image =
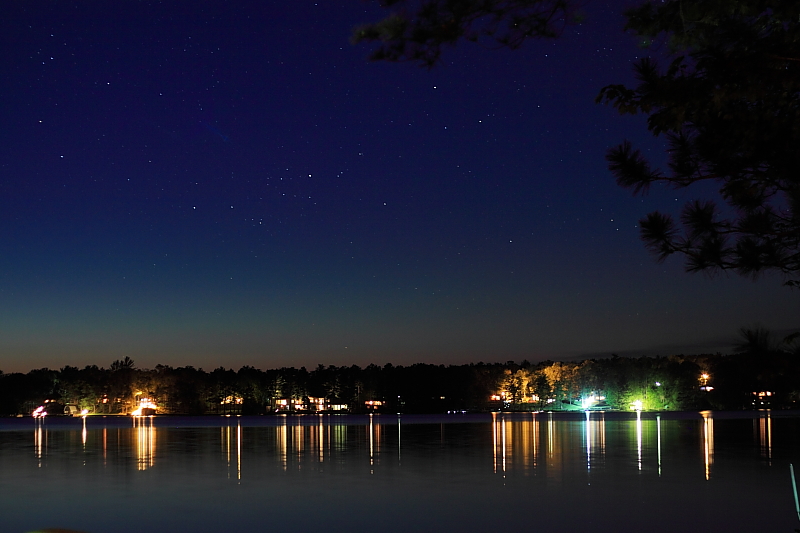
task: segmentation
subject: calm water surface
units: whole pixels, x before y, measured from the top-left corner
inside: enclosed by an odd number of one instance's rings
[[[800,462],[800,413],[764,412],[754,414],[709,413],[644,413],[538,414],[322,416],[151,418],[91,417],[84,419],[0,419],[0,531],[12,533],[47,527],[65,527],[92,533],[302,531],[405,532],[409,531],[662,532],[695,531],[792,532],[799,527],[788,464]]]

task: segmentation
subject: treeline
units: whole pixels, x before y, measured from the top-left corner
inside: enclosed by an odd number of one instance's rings
[[[586,408],[628,410],[635,406],[647,410],[796,408],[800,399],[800,357],[795,353],[777,350],[754,350],[731,355],[713,355],[593,359],[580,362],[503,363],[454,365],[415,364],[408,366],[319,366],[312,370],[292,368],[261,370],[246,365],[237,371],[221,367],[209,372],[199,368],[159,365],[152,369],[138,369],[130,358],[113,362],[109,368],[65,366],[59,370],[39,369],[26,373],[0,373],[0,416],[29,415],[37,406],[46,404],[51,414],[59,414],[68,404],[93,414],[130,414],[145,398],[163,414],[265,414],[280,411],[312,411],[333,409],[356,413],[369,411],[419,413],[458,411],[569,409]]]

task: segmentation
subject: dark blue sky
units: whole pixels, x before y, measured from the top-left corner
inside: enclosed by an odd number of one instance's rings
[[[615,353],[627,355],[727,351],[738,327],[759,322],[778,331],[797,326],[798,296],[771,277],[755,283],[732,276],[713,278],[685,274],[678,258],[658,266],[639,241],[637,220],[655,207],[677,211],[685,201],[710,191],[655,191],[641,199],[616,186],[603,161],[605,151],[628,137],[662,162],[663,142],[648,135],[642,117],[625,117],[592,102],[602,85],[631,81],[630,62],[643,52],[623,32],[619,4],[587,3],[587,21],[554,41],[530,42],[515,52],[468,44],[445,51],[443,64],[430,71],[408,64],[367,63],[368,47],[348,44],[353,26],[384,16],[368,2],[285,2],[12,2],[0,6],[0,107],[4,127],[0,131],[0,368],[6,372],[48,366],[99,364],[129,355],[143,368],[157,364],[264,368],[291,365],[542,360]]]

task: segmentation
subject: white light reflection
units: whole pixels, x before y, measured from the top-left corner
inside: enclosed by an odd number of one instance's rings
[[[705,476],[706,480],[710,480],[710,470],[713,463],[714,448],[713,423],[712,411],[703,411],[700,413],[703,417],[704,421],[703,441],[705,469]]]
[[[502,425],[502,470],[505,475],[507,464],[506,465],[507,454],[507,439],[506,434],[507,424],[504,416],[501,423]]]
[[[241,422],[240,419],[237,419],[237,479],[240,483],[241,479],[242,468],[241,459],[242,432]]]
[[[660,415],[656,415],[657,427],[657,448],[658,470],[658,476],[661,477],[661,420]]]
[[[226,451],[226,462],[227,466],[226,470],[227,474],[227,478],[230,479],[230,465],[231,453],[230,455],[231,447],[231,428],[229,424],[225,429],[221,428],[221,432],[223,432],[222,439],[224,447]]]
[[[401,464],[401,418],[399,414],[397,416],[397,426],[398,434],[397,441],[398,461],[398,465]]]
[[[591,433],[590,416],[590,412],[587,410],[585,413],[586,419],[584,427],[585,436],[586,444],[586,454],[587,468],[587,472],[591,472]]]
[[[590,423],[592,442],[592,449],[596,462],[599,454],[601,461],[605,455],[606,442],[605,425],[605,413],[601,412],[592,414],[592,419]]]
[[[38,460],[38,466],[42,467],[42,460],[43,456],[46,452],[46,435],[44,431],[44,419],[39,418],[35,419],[34,442],[34,452],[35,456]]]
[[[369,425],[368,429],[369,437],[369,448],[370,470],[370,474],[374,474],[374,436],[373,419],[373,415],[371,412],[369,415]]]
[[[82,418],[82,442],[83,450],[85,453],[87,439],[87,435],[86,418],[84,415]]]
[[[641,411],[637,410],[636,433],[637,431],[637,443],[638,465],[638,470],[641,471],[642,469],[642,430]]]

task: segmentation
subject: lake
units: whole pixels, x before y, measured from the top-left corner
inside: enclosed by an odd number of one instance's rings
[[[799,525],[788,465],[800,463],[800,412],[761,412],[751,413],[514,413],[432,415],[323,415],[243,417],[113,417],[0,419],[0,531],[13,533],[60,526],[92,533],[301,531],[396,532],[489,532],[493,531],[598,532],[760,531],[792,533]]]

